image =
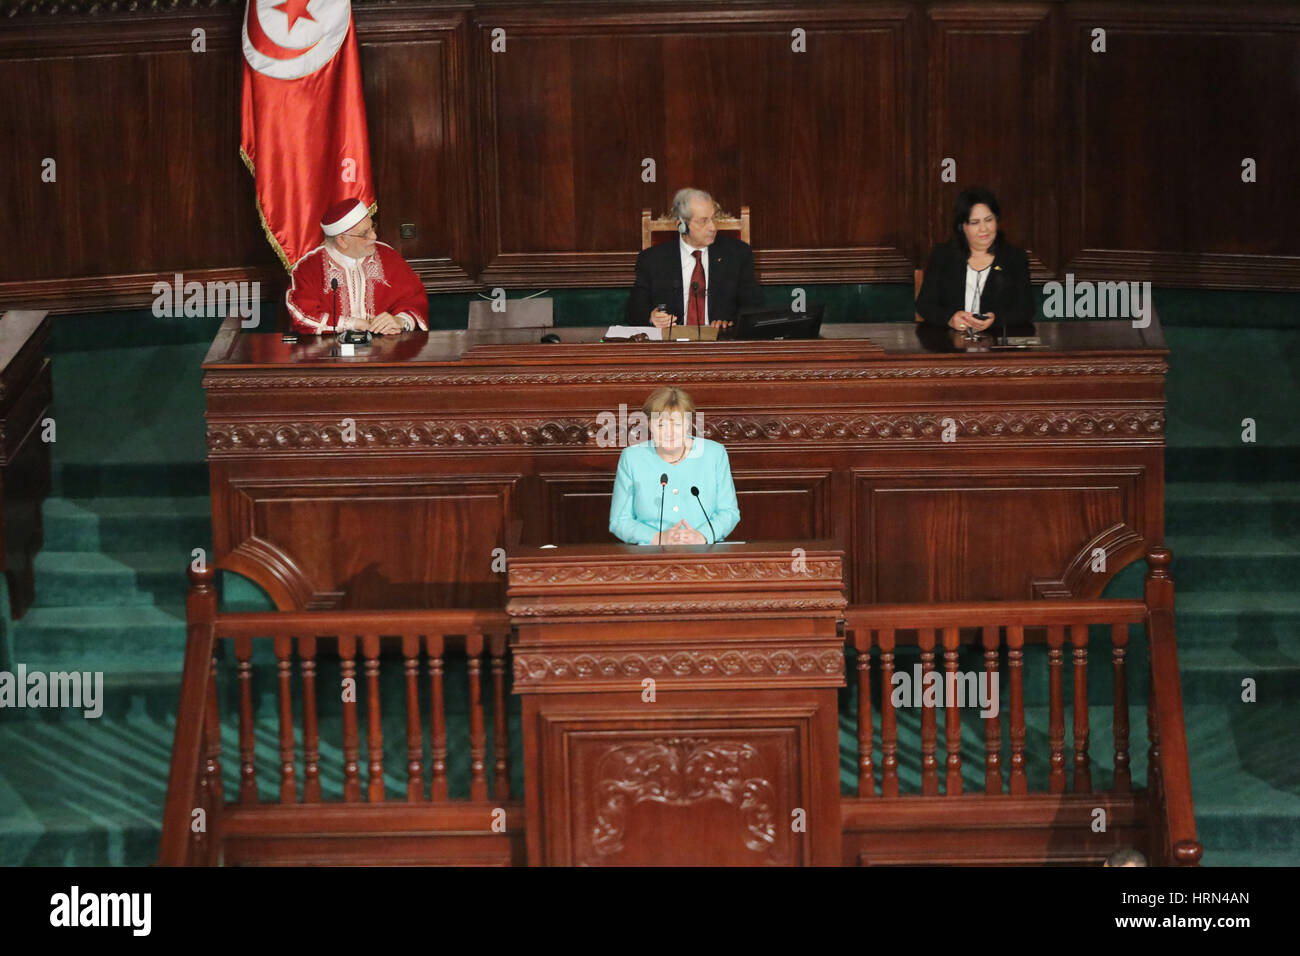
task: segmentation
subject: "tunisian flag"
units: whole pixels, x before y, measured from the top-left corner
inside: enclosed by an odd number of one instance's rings
[[[361,75],[349,0],[248,0],[244,19],[241,158],[254,176],[259,216],[268,239],[287,269],[319,243],[321,214],[338,200],[359,197],[374,213],[375,207]]]

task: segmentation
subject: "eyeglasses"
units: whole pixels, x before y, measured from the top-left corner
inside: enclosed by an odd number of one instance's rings
[[[365,232],[360,234],[344,233],[343,235],[350,238],[366,238],[377,235],[375,228],[371,225]]]

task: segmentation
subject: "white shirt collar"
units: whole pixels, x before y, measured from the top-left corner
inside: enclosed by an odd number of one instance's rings
[[[684,236],[679,236],[679,244],[683,260],[691,260],[693,263],[693,253],[697,251],[702,252],[701,261],[707,261],[709,246],[702,249],[697,249],[689,245],[685,240]]]

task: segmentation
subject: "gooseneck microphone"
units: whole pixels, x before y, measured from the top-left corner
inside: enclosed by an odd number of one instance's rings
[[[333,306],[333,312],[332,319],[333,331],[338,332],[338,327],[337,323],[338,317],[338,278],[332,278],[331,283]]]
[[[713,538],[712,543],[716,543],[716,533],[712,525],[707,512],[702,503],[699,490],[697,486],[692,486],[690,490],[692,495],[694,496],[702,511],[710,528]]]
[[[662,535],[663,531],[662,524],[664,501],[668,479],[667,473],[661,473],[660,479],[661,487],[661,499],[659,521],[660,546],[663,547]]]

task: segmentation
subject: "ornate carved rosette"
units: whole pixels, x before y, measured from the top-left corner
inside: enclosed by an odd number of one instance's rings
[[[746,828],[745,847],[756,853],[771,853],[776,843],[775,793],[757,748],[743,741],[668,737],[612,747],[599,760],[593,796],[596,818],[590,833],[595,852],[606,857],[621,851],[630,808],[647,800],[685,808],[703,801],[718,800],[739,808]]]

